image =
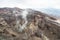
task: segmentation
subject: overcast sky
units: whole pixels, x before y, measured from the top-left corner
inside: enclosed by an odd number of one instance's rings
[[[0,7],[13,7],[26,8],[33,8],[37,9],[46,8],[53,8],[60,9],[60,0],[0,0]]]

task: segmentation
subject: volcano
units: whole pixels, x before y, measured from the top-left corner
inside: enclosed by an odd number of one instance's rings
[[[60,19],[57,18],[47,14],[43,13],[43,12],[31,9],[21,9],[16,7],[14,8],[0,8],[0,40],[60,40]]]

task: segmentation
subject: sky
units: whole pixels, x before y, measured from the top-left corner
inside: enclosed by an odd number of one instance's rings
[[[47,8],[51,8],[60,9],[60,0],[0,0],[0,7],[13,7],[26,8],[31,8],[36,9]]]

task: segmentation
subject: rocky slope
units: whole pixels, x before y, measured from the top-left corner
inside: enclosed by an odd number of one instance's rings
[[[56,22],[57,19],[58,21],[58,19],[50,16],[41,12],[34,10],[30,9],[26,9],[14,8],[0,8],[0,40],[60,40],[60,23]]]

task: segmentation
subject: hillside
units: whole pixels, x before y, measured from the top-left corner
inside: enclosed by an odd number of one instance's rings
[[[60,20],[59,19],[54,17],[50,15],[50,16],[41,12],[35,10],[29,9],[22,9],[18,8],[14,7],[16,8],[0,8],[0,40],[60,40]]]

